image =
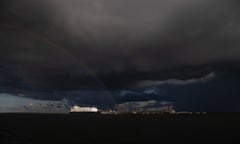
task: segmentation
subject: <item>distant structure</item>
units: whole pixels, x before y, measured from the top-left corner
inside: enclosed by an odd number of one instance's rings
[[[78,106],[74,105],[76,106],[71,107],[70,112],[73,113],[83,112],[88,113],[96,113],[100,111],[95,107],[82,107]]]
[[[168,102],[160,102],[153,100],[149,100],[151,101],[138,101],[128,102],[120,104],[117,104],[115,108],[118,112],[142,112],[146,113],[144,112],[163,113],[175,113],[174,107],[173,107],[172,103]]]

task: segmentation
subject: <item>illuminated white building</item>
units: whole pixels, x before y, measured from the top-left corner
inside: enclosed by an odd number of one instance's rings
[[[72,107],[71,108],[70,112],[98,112],[98,109],[95,107],[84,107],[76,106],[76,105]]]

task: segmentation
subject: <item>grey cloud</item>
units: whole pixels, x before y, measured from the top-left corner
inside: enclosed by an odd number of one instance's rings
[[[171,79],[160,81],[154,81],[146,80],[138,82],[137,85],[139,87],[145,87],[154,86],[167,85],[165,84],[170,85],[186,85],[190,84],[203,83],[208,82],[212,80],[216,77],[215,73],[211,73],[209,74],[208,74],[202,77],[198,78],[194,78],[186,80]]]
[[[131,71],[140,72],[155,72],[182,66],[189,66],[222,62],[234,61],[239,62],[240,52],[238,48],[240,45],[239,40],[240,32],[239,2],[234,0],[225,1],[225,0],[212,1],[202,0],[163,0],[159,1],[155,0],[124,0],[120,1],[104,0],[53,0],[49,1],[45,0],[41,1],[35,0],[23,0],[21,1],[5,1],[6,5],[0,15],[0,42],[1,46],[0,55],[0,62],[12,64],[16,65],[16,75],[25,83],[31,84],[40,82],[43,85],[48,83],[49,78],[57,84],[56,79],[62,78],[68,73],[75,77],[80,77],[83,75],[97,75],[113,73],[123,73]]]
[[[136,69],[139,71],[156,71],[171,68],[176,66],[191,65],[227,61],[238,60],[240,52],[237,47],[239,46],[238,38],[239,34],[239,18],[236,1],[226,2],[228,1],[205,1],[191,0],[178,1],[174,0],[166,1],[167,0],[157,1],[153,0],[147,1],[143,0],[137,1],[124,1],[116,2],[106,0],[88,2],[82,1],[61,2],[57,1],[61,12],[66,16],[63,19],[68,29],[74,36],[79,38],[88,44],[92,50],[89,58],[84,59],[88,66],[97,72],[126,71],[130,69]],[[108,69],[103,65],[109,65]],[[83,8],[79,8],[80,4]]]

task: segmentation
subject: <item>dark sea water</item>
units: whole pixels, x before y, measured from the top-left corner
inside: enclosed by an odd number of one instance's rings
[[[75,143],[127,143],[158,143],[163,142],[167,143],[176,141],[181,142],[218,142],[225,141],[229,142],[238,139],[239,133],[234,131],[239,130],[240,126],[239,122],[240,118],[240,113],[211,113],[213,114],[199,115],[111,115],[89,114],[0,114],[0,144],[32,144],[37,143],[41,144],[52,143],[64,143],[68,144]]]

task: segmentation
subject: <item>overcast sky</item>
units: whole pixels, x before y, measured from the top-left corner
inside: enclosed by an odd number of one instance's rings
[[[195,67],[199,65],[209,65],[219,63],[238,63],[240,59],[240,19],[239,2],[235,0],[133,0],[123,0],[119,1],[107,0],[25,0],[18,1],[13,0],[2,0],[0,14],[0,71],[2,76],[0,82],[6,82],[10,85],[27,85],[33,87],[37,87],[41,86],[59,88],[59,83],[67,81],[66,79],[70,79],[68,83],[70,87],[77,87],[84,82],[86,84],[82,77],[104,74],[105,78],[114,75],[119,75],[127,79],[132,79],[128,74],[131,73],[140,77],[142,73],[146,73],[150,75],[181,67]],[[99,83],[100,79],[94,77],[93,83]],[[141,80],[147,80],[144,75]]]

